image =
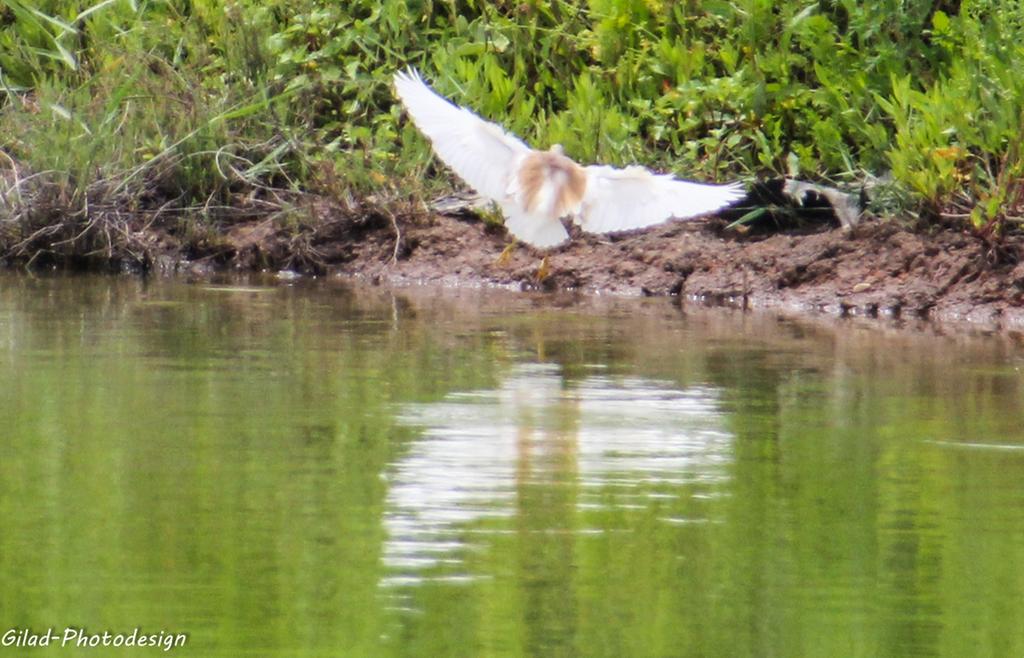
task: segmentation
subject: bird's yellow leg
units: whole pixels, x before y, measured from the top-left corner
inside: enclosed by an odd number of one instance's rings
[[[538,284],[541,283],[550,276],[551,272],[547,255],[545,255],[542,260],[535,275],[536,280]]]
[[[509,264],[513,252],[514,252],[518,242],[514,240],[508,244],[495,261],[495,265],[501,267],[505,267]]]

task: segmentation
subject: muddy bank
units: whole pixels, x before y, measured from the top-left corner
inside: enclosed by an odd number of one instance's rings
[[[719,219],[678,222],[640,232],[616,236],[574,235],[572,242],[549,253],[550,275],[541,282],[536,279],[542,253],[520,245],[503,266],[497,259],[509,241],[503,229],[469,217],[440,215],[415,219],[380,215],[326,222],[298,238],[281,234],[268,222],[237,226],[228,232],[217,260],[239,268],[317,269],[321,274],[357,277],[384,283],[432,282],[453,285],[496,285],[527,289],[563,290],[630,295],[675,295],[686,302],[821,312],[826,314],[968,321],[1005,329],[1024,329],[1024,263],[1018,262],[1024,240],[1011,236],[996,250],[978,238],[950,228],[929,233],[909,231],[895,222],[867,221],[850,231],[828,226],[805,232],[750,236],[724,230],[725,222]]]
[[[223,271],[276,271],[358,278],[381,283],[438,283],[463,286],[501,286],[515,289],[568,290],[591,294],[677,296],[682,302],[855,316],[964,321],[998,329],[1024,330],[1024,235],[1009,235],[996,247],[965,231],[949,228],[913,232],[895,221],[866,220],[852,229],[840,229],[834,218],[805,229],[743,233],[727,229],[728,220],[712,218],[668,224],[628,234],[596,236],[574,232],[572,241],[548,253],[550,275],[538,281],[542,252],[520,245],[502,265],[497,260],[510,240],[502,227],[466,213],[424,215],[421,205],[340,205],[320,198],[301,207],[301,218],[283,222],[279,216],[253,211],[247,220],[242,211],[202,232],[183,230],[181,221],[117,214],[116,222],[95,220],[84,229],[72,220],[48,224],[25,237],[13,237],[0,255],[8,265],[157,271],[205,276]]]

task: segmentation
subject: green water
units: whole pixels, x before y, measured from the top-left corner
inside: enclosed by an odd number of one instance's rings
[[[83,628],[87,634],[187,634],[186,644],[167,653],[202,656],[1024,656],[1024,350],[1012,337],[938,336],[868,325],[805,322],[722,311],[681,311],[669,300],[573,300],[476,291],[358,289],[338,283],[199,283],[3,275],[0,286],[0,631]],[[0,647],[1,656],[163,655],[162,648],[59,648],[59,640],[46,648]]]

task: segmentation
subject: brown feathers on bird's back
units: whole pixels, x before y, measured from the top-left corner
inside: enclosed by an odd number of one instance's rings
[[[586,175],[585,170],[570,159],[553,149],[549,151],[540,151],[532,153],[524,159],[518,173],[519,187],[523,194],[526,208],[532,212],[538,210],[538,205],[548,196],[541,193],[545,185],[553,185],[554,199],[553,207],[542,209],[555,217],[561,217],[575,211],[582,201],[586,186]]]

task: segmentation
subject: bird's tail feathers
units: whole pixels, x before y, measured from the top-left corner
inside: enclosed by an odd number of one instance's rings
[[[505,225],[508,231],[517,239],[538,248],[550,248],[558,245],[568,239],[568,234],[560,220],[551,218],[538,213],[530,213],[514,204],[504,204],[502,208],[505,218]]]

